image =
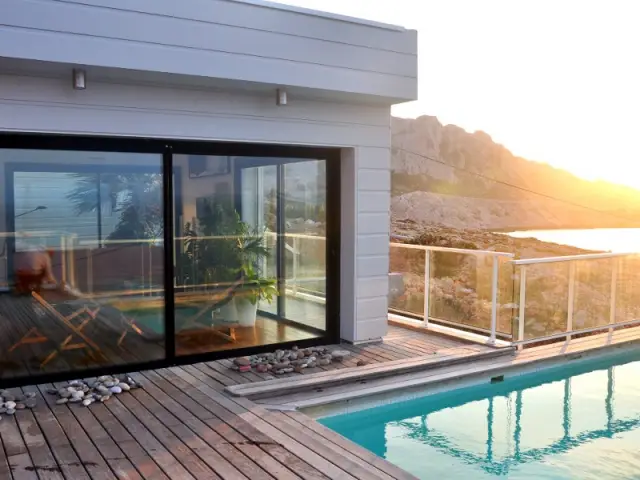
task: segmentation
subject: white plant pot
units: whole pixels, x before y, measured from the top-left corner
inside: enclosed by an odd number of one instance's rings
[[[234,303],[237,315],[237,323],[241,326],[246,327],[250,327],[254,326],[256,322],[257,314],[258,302],[252,304],[249,300],[242,298],[238,297],[234,297],[233,302]]]
[[[227,302],[227,303],[220,307],[220,315],[223,322],[228,323],[238,323],[238,315],[234,298]]]

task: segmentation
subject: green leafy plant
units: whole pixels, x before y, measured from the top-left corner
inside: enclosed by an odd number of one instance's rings
[[[203,202],[200,214],[195,223],[186,223],[183,238],[183,250],[179,258],[177,267],[179,282],[183,285],[200,285],[229,283],[242,279],[241,285],[236,289],[236,293],[254,304],[259,300],[272,301],[277,292],[275,279],[265,279],[258,268],[269,255],[269,251],[264,242],[264,232],[252,228],[242,220],[230,203],[215,197],[211,197]]]

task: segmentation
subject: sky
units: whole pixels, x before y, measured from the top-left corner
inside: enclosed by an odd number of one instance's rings
[[[419,66],[419,101],[393,107],[393,115],[413,118],[423,114],[436,115],[443,124],[453,123],[469,131],[482,130],[517,155],[567,169],[590,180],[599,178],[640,188],[640,1],[629,0],[278,0],[283,3],[391,23],[418,30]]]

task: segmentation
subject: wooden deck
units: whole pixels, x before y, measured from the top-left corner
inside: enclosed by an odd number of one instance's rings
[[[4,415],[0,423],[0,479],[82,480],[133,479],[350,479],[408,479],[414,477],[326,428],[301,412],[272,411],[246,398],[225,394],[225,386],[241,383],[248,384],[270,379],[270,375],[242,374],[229,369],[228,360],[131,374],[145,387],[115,397],[103,404],[95,404],[88,408],[76,405],[55,405],[53,397],[44,392],[53,385],[40,385],[16,389],[11,393],[36,392],[38,404],[34,410],[18,410],[14,416]],[[347,369],[361,360],[370,362],[372,368],[385,362],[416,357],[429,357],[438,351],[467,349],[471,352],[481,352],[482,348],[433,335],[392,327],[387,338],[380,344],[357,347],[347,346],[354,354],[345,365],[332,365],[324,370]],[[640,327],[530,349],[517,354],[492,359],[490,372],[561,356],[580,355],[586,351],[640,342]],[[466,365],[468,372],[487,373],[487,365],[480,363]],[[439,372],[429,370],[428,375],[437,376]]]
[[[247,399],[232,397],[224,392],[225,386],[266,380],[272,376],[252,373],[242,374],[229,369],[230,360],[135,373],[131,375],[144,384],[145,388],[116,396],[104,404],[95,404],[88,408],[76,405],[55,405],[53,397],[44,392],[53,385],[41,385],[14,389],[13,393],[36,392],[38,404],[34,410],[18,410],[14,416],[4,415],[0,423],[0,479],[155,479],[363,479],[409,479],[411,475],[329,430],[302,414],[269,411]],[[439,350],[462,345],[457,341],[391,327],[388,337],[380,344],[361,346],[341,346],[352,350],[353,356],[343,365],[332,365],[322,370],[349,368],[361,360],[372,364],[433,354]]]

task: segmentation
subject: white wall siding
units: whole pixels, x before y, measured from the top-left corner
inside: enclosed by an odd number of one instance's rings
[[[388,159],[390,152],[389,108],[307,100],[293,100],[287,107],[277,107],[269,94],[152,87],[140,85],[92,82],[86,91],[73,91],[66,79],[0,75],[0,131],[23,131],[73,134],[133,136],[145,137],[317,145],[342,147],[341,292],[341,334],[344,339],[357,342],[379,338],[386,329],[386,298],[388,265],[389,189]]]
[[[411,100],[416,97],[417,59],[415,32],[394,28],[389,28],[225,0],[152,0],[115,1],[111,0],[3,0],[0,4],[0,57],[22,59],[236,80],[384,97],[398,101]]]

